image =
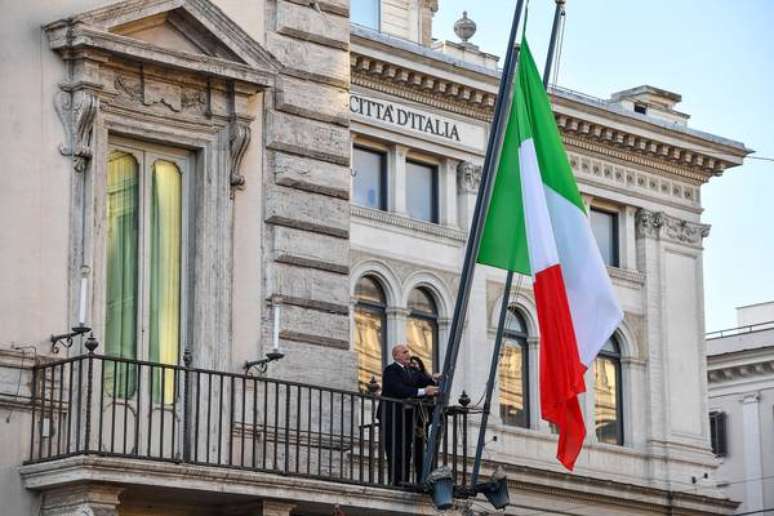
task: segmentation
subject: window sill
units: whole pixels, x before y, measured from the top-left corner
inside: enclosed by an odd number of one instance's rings
[[[637,270],[611,266],[606,266],[608,273],[611,278],[617,280],[638,285],[643,285],[645,281],[645,275]]]
[[[374,222],[392,226],[447,239],[457,242],[465,242],[466,238],[466,234],[462,231],[455,228],[417,220],[393,213],[385,211],[368,208],[352,204],[350,207],[350,212],[352,216]]]

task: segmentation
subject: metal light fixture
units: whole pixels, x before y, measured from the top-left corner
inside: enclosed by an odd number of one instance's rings
[[[249,373],[251,368],[256,367],[257,371],[259,375],[264,375],[268,368],[269,363],[282,359],[285,355],[278,349],[274,349],[270,352],[266,353],[266,358],[252,361],[246,361],[244,366],[245,374]]]
[[[81,324],[77,326],[73,327],[69,333],[57,334],[56,335],[52,334],[49,339],[52,344],[51,349],[52,353],[59,353],[59,346],[61,345],[69,349],[73,343],[73,338],[82,335],[91,331],[91,328]]]

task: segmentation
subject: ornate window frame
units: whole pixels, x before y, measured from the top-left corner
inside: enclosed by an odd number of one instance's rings
[[[72,161],[70,236],[70,299],[77,299],[77,286],[82,276],[90,283],[91,326],[98,337],[104,332],[105,275],[105,178],[110,142],[117,137],[190,150],[194,156],[191,208],[192,224],[190,298],[188,341],[201,343],[200,349],[183,348],[182,358],[203,367],[228,368],[231,349],[215,349],[216,342],[230,342],[232,263],[235,191],[246,187],[240,166],[251,139],[251,128],[262,123],[263,93],[273,87],[282,66],[265,50],[209,0],[128,0],[51,23],[44,27],[51,48],[64,60],[66,74],[53,101],[65,130],[65,140],[58,149]],[[123,27],[151,26],[166,23],[183,33],[200,52],[171,48],[123,34]]]

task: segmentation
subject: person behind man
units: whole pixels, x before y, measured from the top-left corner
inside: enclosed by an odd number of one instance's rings
[[[389,479],[391,484],[396,485],[410,481],[411,450],[414,439],[418,413],[408,404],[403,404],[396,401],[384,400],[379,410],[388,462]],[[427,375],[422,375],[410,366],[411,355],[407,346],[401,344],[394,347],[392,351],[393,363],[386,367],[383,374],[383,382],[382,397],[398,400],[436,396],[439,387],[433,385],[434,379]]]

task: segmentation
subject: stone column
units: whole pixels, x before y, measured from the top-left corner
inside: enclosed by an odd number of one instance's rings
[[[746,395],[740,400],[742,408],[745,475],[746,481],[746,495],[743,507],[744,511],[749,512],[763,509],[763,476],[759,405],[760,397],[758,393],[751,393]]]
[[[458,212],[458,222],[461,229],[467,232],[470,228],[473,212],[475,208],[476,198],[481,178],[482,170],[481,166],[473,164],[472,162],[464,161],[457,164],[457,184],[459,197]]]
[[[549,424],[541,419],[538,376],[539,372],[539,337],[530,335],[527,339],[528,361],[528,368],[529,396],[530,428],[541,429],[549,429]]]
[[[406,159],[409,148],[399,145],[395,145],[391,150],[388,156],[388,209],[400,215],[407,216],[406,185]]]
[[[106,484],[84,484],[54,489],[43,493],[43,500],[40,513],[43,516],[118,516],[119,495],[125,488]]]
[[[636,249],[635,226],[637,208],[631,206],[627,206],[620,215],[621,218],[619,226],[620,240],[619,244],[620,260],[620,267],[631,270],[636,270]]]
[[[386,309],[387,325],[387,337],[386,350],[387,354],[385,358],[388,364],[392,362],[391,353],[392,349],[396,344],[406,344],[406,324],[409,312],[406,308],[398,307],[390,307]]]
[[[439,221],[441,225],[455,227],[459,227],[457,208],[457,178],[456,169],[458,161],[450,159],[446,159],[439,165],[439,190],[438,194],[439,204]]]
[[[290,516],[296,504],[285,501],[275,500],[262,500],[262,509],[261,516]]]

